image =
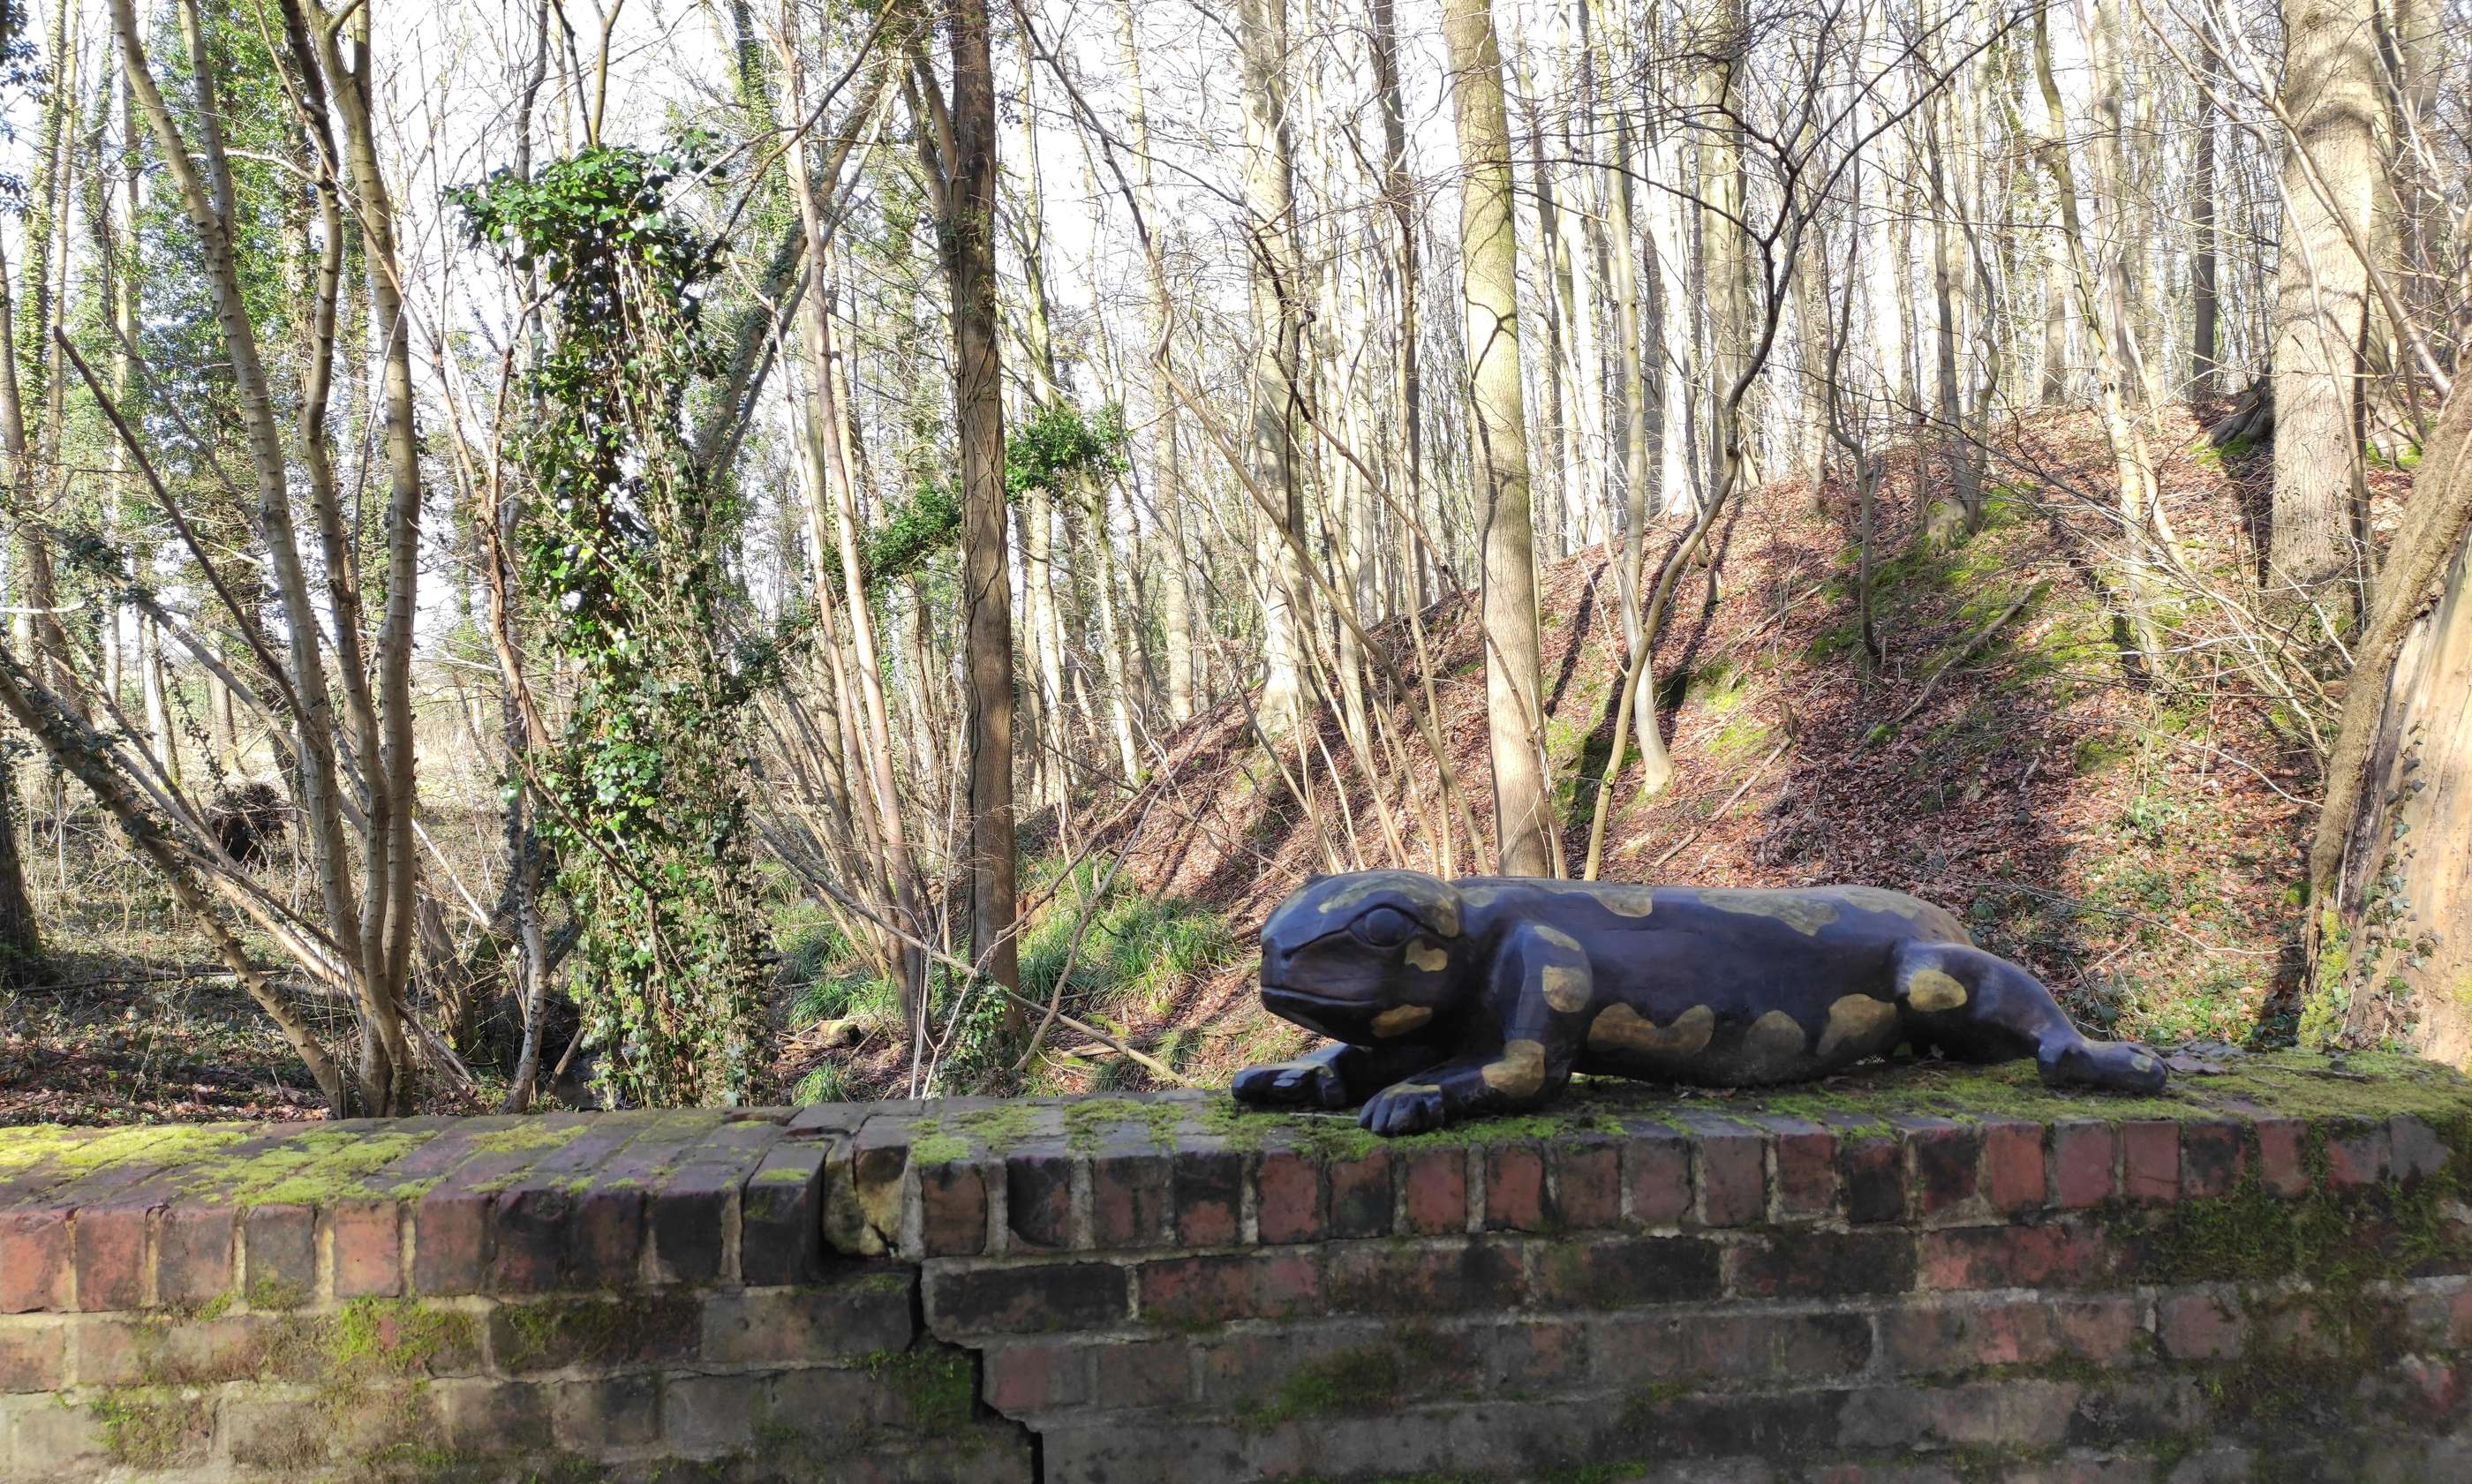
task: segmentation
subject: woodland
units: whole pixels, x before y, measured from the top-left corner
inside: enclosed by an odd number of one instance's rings
[[[1200,1086],[1305,1043],[1250,993],[1251,932],[1308,874],[1372,867],[1747,886],[1861,881],[1922,894],[2045,980],[2082,1026],[2164,1047],[2398,1048],[2472,1066],[2472,9],[2462,0],[0,0],[0,1122],[311,1118]]]

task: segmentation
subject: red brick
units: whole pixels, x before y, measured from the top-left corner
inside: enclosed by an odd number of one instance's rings
[[[2361,1190],[2384,1184],[2389,1171],[2390,1142],[2387,1124],[2345,1120],[2328,1125],[2324,1139],[2328,1185],[2338,1190]]]
[[[1524,1143],[1492,1144],[1486,1149],[1485,1223],[1487,1229],[1536,1232],[1548,1230],[1545,1195],[1545,1165],[1541,1148]]]
[[[1670,1227],[1682,1221],[1692,1211],[1689,1142],[1675,1130],[1661,1126],[1629,1129],[1624,1147],[1624,1180],[1628,1217],[1634,1224],[1652,1227]]]
[[[334,1296],[338,1299],[394,1296],[400,1292],[400,1242],[398,1208],[393,1201],[356,1201],[340,1204],[329,1212]]]
[[[922,1243],[927,1257],[978,1256],[986,1250],[987,1219],[986,1166],[954,1161],[917,1166],[922,1215]]]
[[[1764,1219],[1766,1213],[1765,1142],[1756,1131],[1721,1120],[1694,1119],[1696,1183],[1700,1196],[1699,1217],[1704,1224],[1717,1227],[1748,1225]]]
[[[2136,1301],[2109,1295],[2081,1298],[2039,1296],[2025,1300],[1966,1301],[1906,1305],[1881,1312],[1880,1340],[1890,1368],[1905,1373],[1951,1373],[2003,1365],[2037,1365],[2064,1359],[2112,1365],[2127,1360],[2140,1331]]]
[[[1792,1298],[1901,1292],[1913,1287],[1915,1270],[1914,1239],[1909,1232],[1890,1229],[1846,1231],[1782,1229],[1731,1245],[1726,1254],[1727,1292],[1741,1297]]]
[[[1782,1220],[1816,1219],[1837,1213],[1841,1205],[1837,1139],[1818,1123],[1789,1118],[1771,1118],[1761,1120],[1771,1132],[1775,1155],[1775,1215]]]
[[[2444,1169],[2449,1158],[2449,1149],[2434,1128],[2422,1119],[2410,1115],[2396,1115],[2388,1120],[2391,1173],[2398,1181],[2413,1182],[2436,1175]]]
[[[1180,1150],[1177,1158],[1173,1184],[1177,1238],[1181,1246],[1215,1246],[1231,1244],[1239,1240],[1243,1161],[1237,1153],[1222,1150]]]
[[[746,1170],[741,1163],[692,1161],[674,1171],[645,1195],[643,1225],[651,1247],[650,1264],[656,1283],[734,1282],[739,1275],[726,1271],[739,1189]]]
[[[620,1286],[639,1281],[645,1223],[646,1193],[641,1187],[596,1179],[575,1196],[565,1260],[571,1284],[579,1287]]]
[[[296,1307],[315,1300],[318,1284],[314,1210],[308,1206],[286,1204],[250,1208],[242,1219],[246,1298],[253,1308]]]
[[[156,1232],[156,1303],[175,1306],[198,1306],[231,1290],[235,1253],[235,1215],[231,1207],[176,1206],[163,1212]]]
[[[820,1269],[823,1165],[828,1146],[821,1141],[784,1141],[772,1147],[747,1181],[741,1192],[741,1261],[743,1282],[751,1284],[789,1283],[810,1278]]]
[[[1906,1217],[1907,1205],[1903,1157],[1899,1146],[1892,1139],[1878,1137],[1840,1136],[1838,1161],[1847,1221],[1857,1224],[1875,1224],[1901,1221]]]
[[[2047,1199],[2045,1125],[2031,1120],[1996,1119],[1982,1125],[1984,1190],[1994,1212],[2011,1213],[2042,1207]]]
[[[1422,1235],[1446,1235],[1465,1232],[1467,1224],[1466,1174],[1468,1154],[1463,1148],[1441,1147],[1416,1149],[1405,1154],[1405,1228],[1408,1233]]]
[[[2281,1116],[2259,1116],[2252,1120],[2258,1145],[2261,1183],[2270,1193],[2285,1199],[2298,1198],[2306,1193],[2312,1184],[2305,1161],[2306,1124],[2299,1119]]]
[[[1955,1229],[1924,1233],[1920,1238],[1921,1284],[1931,1289],[1975,1289],[2050,1286],[2089,1286],[2104,1280],[2115,1263],[2101,1231],[2072,1225]]]
[[[2138,1119],[2120,1125],[2120,1192],[2133,1201],[2164,1204],[2180,1199],[2180,1125],[2166,1119]]]
[[[1552,1174],[1550,1186],[1552,1209],[1560,1228],[1596,1231],[1620,1225],[1623,1189],[1620,1167],[1621,1145],[1606,1135],[1593,1134],[1556,1143],[1548,1151]]]
[[[1354,1243],[1326,1248],[1319,1287],[1296,1302],[1337,1312],[1386,1314],[1418,1318],[1446,1313],[1496,1312],[1520,1307],[1528,1293],[1521,1245],[1514,1239],[1471,1238],[1440,1244]],[[1700,1293],[1713,1291],[1714,1258],[1706,1263],[1709,1279]],[[1571,1251],[1583,1244],[1556,1242],[1549,1250]],[[1652,1263],[1628,1276],[1636,1279],[1658,1270]]]
[[[2229,1300],[2211,1295],[2198,1294],[2168,1297],[2158,1305],[2156,1333],[2162,1348],[2171,1358],[2182,1360],[2232,1358],[2242,1354],[2247,1320],[2233,1309]]]
[[[1082,1404],[1091,1399],[1092,1347],[1069,1342],[1032,1342],[995,1346],[985,1353],[984,1397],[990,1407],[1010,1416]]]
[[[2118,1193],[2117,1173],[2119,1131],[2115,1123],[2087,1120],[2057,1122],[2051,1127],[2051,1186],[2054,1205],[2065,1210],[2082,1210],[2108,1202]]]
[[[913,1285],[893,1273],[866,1273],[836,1283],[717,1291],[701,1297],[700,1317],[696,1299],[680,1288],[661,1291],[701,1321],[697,1354],[702,1361],[726,1365],[782,1365],[905,1351],[915,1338]],[[619,1303],[629,1304],[629,1295],[616,1295]]]
[[[1534,1275],[1527,1281],[1532,1301],[1539,1308],[1592,1311],[1644,1304],[1715,1300],[1722,1291],[1723,1276],[1721,1249],[1713,1240],[1697,1237],[1641,1236],[1534,1244],[1531,1253]],[[1517,1295],[1467,1283],[1452,1295],[1462,1307],[1503,1307],[1517,1303]],[[1502,1274],[1505,1288],[1515,1288],[1521,1278],[1515,1270]]]
[[[1387,1236],[1391,1232],[1393,1200],[1392,1161],[1388,1148],[1376,1148],[1358,1158],[1336,1160],[1327,1166],[1328,1195],[1327,1236],[1336,1238],[1358,1238]]]
[[[1190,1343],[1179,1338],[1146,1341],[1115,1341],[1096,1346],[1094,1394],[1109,1407],[1130,1408],[1182,1404],[1189,1399],[1191,1387]]]
[[[39,1209],[0,1213],[0,1313],[17,1313],[40,1310],[65,1311],[71,1307],[71,1233],[65,1212]]]
[[[2187,1199],[2211,1199],[2227,1195],[2239,1185],[2246,1167],[2246,1141],[2244,1126],[2226,1120],[2195,1120],[2180,1125],[2180,1190]]]
[[[926,1311],[934,1333],[1007,1332],[1019,1333],[1109,1328],[1130,1318],[1125,1269],[1112,1263],[1086,1261],[1052,1261],[999,1267],[932,1264],[926,1275]]]
[[[145,1304],[145,1278],[148,1211],[144,1205],[133,1203],[92,1206],[77,1212],[73,1226],[79,1308],[87,1311],[137,1308]]]
[[[1014,1151],[1006,1162],[1007,1219],[1014,1246],[1061,1250],[1071,1245],[1073,1157],[1061,1146]]]
[[[56,1391],[65,1383],[68,1327],[63,1321],[0,1322],[0,1394]]]
[[[479,1293],[486,1285],[489,1269],[488,1212],[490,1193],[449,1182],[423,1194],[409,1212],[413,1225],[413,1292],[430,1297]]]
[[[1319,1162],[1295,1150],[1271,1149],[1260,1153],[1255,1170],[1257,1238],[1266,1244],[1286,1244],[1312,1241],[1321,1235],[1323,1219],[1323,1194]]]
[[[1142,1319],[1168,1324],[1207,1324],[1245,1318],[1277,1318],[1316,1309],[1321,1290],[1320,1274],[1309,1253],[1282,1253],[1163,1259],[1142,1263],[1134,1270]]]
[[[1092,1206],[1092,1241],[1101,1249],[1153,1248],[1163,1245],[1169,1238],[1173,1171],[1171,1157],[1146,1142],[1137,1146],[1119,1142],[1105,1144],[1089,1161]]]
[[[1974,1130],[1944,1119],[1929,1118],[1901,1118],[1893,1119],[1905,1147],[1916,1214],[1922,1219],[1946,1218],[1974,1210],[1977,1204],[1982,1141]]]

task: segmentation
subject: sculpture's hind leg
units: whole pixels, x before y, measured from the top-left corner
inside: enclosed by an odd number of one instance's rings
[[[2163,1087],[2168,1074],[2159,1058],[2127,1043],[2088,1040],[2077,1030],[2044,986],[2026,971],[1990,954],[1960,944],[1909,942],[1895,952],[1895,988],[1900,1016],[1912,1040],[1935,1043],[1961,1060],[1987,1063],[2033,1056],[2046,1085],[2086,1087],[2125,1093],[2151,1093]]]

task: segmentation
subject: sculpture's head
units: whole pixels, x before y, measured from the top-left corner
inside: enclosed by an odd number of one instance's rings
[[[1261,931],[1260,991],[1266,1006],[1284,1018],[1337,1040],[1365,1045],[1410,1035],[1457,1004],[1465,985],[1460,898],[1451,884],[1418,872],[1385,870],[1312,879],[1270,914]]]

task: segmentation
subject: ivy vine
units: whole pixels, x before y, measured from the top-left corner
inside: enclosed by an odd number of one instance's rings
[[[526,379],[532,411],[508,450],[532,483],[517,551],[524,595],[544,614],[549,648],[572,663],[580,682],[562,734],[536,770],[541,833],[582,930],[574,990],[604,1091],[624,1104],[675,1105],[738,1100],[749,1091],[761,990],[761,923],[748,846],[750,829],[744,706],[762,671],[725,644],[719,620],[731,590],[723,550],[739,515],[725,487],[691,458],[685,419],[688,392],[720,365],[699,312],[717,254],[669,200],[680,160],[627,148],[596,147],[554,162],[527,180],[506,173],[450,193],[476,242],[497,248],[517,271],[536,272],[547,295],[549,345]]]

